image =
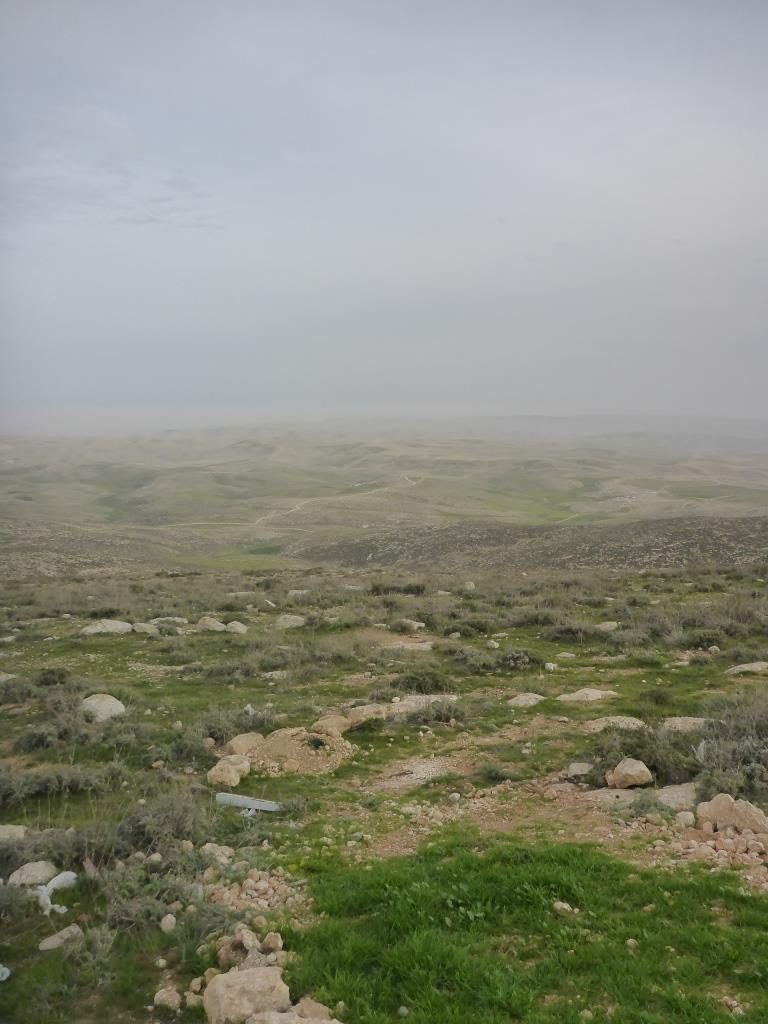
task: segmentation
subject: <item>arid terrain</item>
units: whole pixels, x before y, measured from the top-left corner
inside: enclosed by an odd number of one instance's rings
[[[348,1024],[479,1022],[662,1024],[768,1020],[768,461],[763,440],[578,439],[422,435],[351,438],[327,432],[229,431],[92,441],[4,440],[0,473],[3,565],[0,595],[0,963],[10,972],[0,984],[0,1021],[42,1024],[204,1021],[213,1024],[277,1024],[329,1018]]]

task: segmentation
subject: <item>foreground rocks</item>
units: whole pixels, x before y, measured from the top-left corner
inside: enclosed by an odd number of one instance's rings
[[[614,789],[638,787],[649,785],[653,782],[652,774],[644,762],[630,757],[625,757],[611,770],[607,772],[605,778],[607,786]]]
[[[279,967],[268,966],[242,969],[234,968],[225,974],[219,974],[210,981],[203,996],[203,1006],[210,1024],[243,1024],[250,1016],[268,1011],[284,1012],[291,1008],[290,994]]]
[[[101,723],[124,714],[126,710],[125,705],[119,700],[111,695],[103,693],[97,693],[89,696],[81,701],[81,709],[85,715],[97,723]]]
[[[747,830],[755,833],[768,834],[768,816],[761,810],[753,804],[742,799],[736,800],[728,794],[720,793],[707,802],[700,803],[697,808],[697,820],[700,827],[711,826],[718,831],[723,831],[730,827],[742,832]]]

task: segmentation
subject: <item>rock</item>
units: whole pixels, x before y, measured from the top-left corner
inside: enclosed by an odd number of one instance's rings
[[[677,824],[682,828],[689,828],[694,826],[696,821],[694,812],[686,810],[678,812],[675,816]]]
[[[203,616],[198,620],[197,625],[198,630],[205,631],[221,632],[226,631],[226,625],[222,622],[214,617],[210,616]]]
[[[250,774],[251,763],[247,757],[239,754],[229,754],[218,761],[207,773],[208,784],[232,787],[236,787],[244,776]]]
[[[238,735],[234,737],[225,745],[224,749],[228,755],[239,755],[243,756],[256,749],[263,741],[264,737],[260,734],[256,732],[251,732]]]
[[[630,757],[624,757],[615,768],[607,772],[605,778],[608,788],[620,789],[649,785],[654,781],[652,774],[644,762]]]
[[[622,809],[631,806],[637,797],[636,791],[632,789],[614,789],[606,788],[589,792],[584,795],[586,800],[603,808],[616,809]]]
[[[664,719],[662,724],[663,728],[671,732],[685,733],[701,731],[707,724],[709,720],[705,718],[686,716],[677,716]]]
[[[587,776],[592,772],[594,765],[587,762],[571,762],[563,772],[564,776],[569,779],[577,779]]]
[[[89,636],[103,634],[110,634],[114,635],[131,633],[133,628],[131,623],[118,620],[105,619],[101,619],[96,622],[85,626],[80,632],[80,636]]]
[[[140,634],[143,634],[155,637],[159,636],[159,630],[156,624],[150,623],[144,623],[141,622],[133,624],[133,632]]]
[[[330,1009],[323,1004],[314,1000],[308,996],[305,996],[300,999],[295,1008],[297,1016],[301,1019],[330,1021],[331,1016]]]
[[[261,951],[266,954],[279,951],[279,950],[283,949],[283,939],[279,932],[268,932],[261,942]]]
[[[231,862],[234,855],[234,849],[231,847],[210,842],[202,846],[200,852],[207,859],[213,861],[221,867],[226,866]]]
[[[12,681],[12,680],[17,678],[16,674],[4,672],[0,672],[0,684]]]
[[[574,692],[558,695],[557,700],[563,702],[591,702],[609,699],[617,696],[617,692],[613,690],[602,690],[590,687],[586,687]]]
[[[125,713],[126,709],[124,704],[116,698],[108,694],[102,693],[96,693],[82,700],[80,706],[82,711],[95,722],[102,723]]]
[[[489,639],[486,644],[487,649],[496,650],[500,649],[500,645],[498,641],[491,639]]]
[[[620,628],[620,623],[612,620],[607,620],[596,625],[596,630],[604,634],[609,634],[614,632]]]
[[[412,632],[415,632],[426,628],[426,623],[418,620],[407,619],[400,620],[405,627]]]
[[[188,619],[182,617],[172,616],[161,616],[150,619],[149,623],[156,626],[159,625],[188,625]]]
[[[579,911],[568,903],[563,901],[555,900],[552,904],[552,908],[555,913],[562,917],[569,917],[578,914]]]
[[[322,717],[315,722],[312,726],[312,731],[323,734],[340,736],[345,732],[350,729],[353,723],[350,718],[339,714],[330,714]]]
[[[768,672],[768,661],[754,661],[756,662],[741,664],[730,668],[725,671],[725,676],[732,676],[744,674],[759,674]]]
[[[518,695],[508,701],[508,705],[514,707],[521,707],[525,708],[534,706],[540,702],[546,699],[543,695],[531,692],[526,692]]]
[[[203,997],[203,1005],[208,1018],[208,1024],[242,1024],[249,1016],[267,1011],[286,1011],[290,1009],[291,1003],[288,987],[282,980],[280,968],[273,966],[248,968],[241,970],[234,968],[225,974],[218,974],[210,980]]]
[[[696,804],[696,787],[694,783],[683,783],[685,784],[671,785],[660,788],[654,793],[658,802],[676,812],[689,812]]]
[[[164,916],[163,917],[160,922],[160,928],[163,933],[170,934],[175,930],[177,922],[174,914],[169,913]]]
[[[720,793],[707,802],[700,803],[696,811],[698,824],[700,828],[706,823],[711,823],[718,831],[722,831],[729,827],[742,831],[748,829],[756,833],[768,833],[768,816],[761,810],[753,804],[744,800],[736,800],[728,794]]]
[[[385,645],[386,649],[399,650],[403,650],[417,653],[431,651],[434,643],[430,640],[425,640],[417,641],[415,640],[401,639]]]
[[[58,867],[47,861],[35,861],[26,863],[13,872],[8,879],[8,885],[23,886],[44,886],[59,873]]]
[[[467,581],[463,583],[462,588],[464,591],[470,593],[476,591],[476,584],[472,581]]]
[[[231,621],[226,626],[226,631],[234,634],[243,635],[248,632],[248,627],[244,624],[238,621]]]
[[[42,940],[38,946],[38,951],[50,951],[58,949],[68,944],[82,940],[84,936],[83,932],[77,924],[73,923],[54,934]]]
[[[303,627],[306,623],[306,617],[298,614],[285,613],[278,616],[275,622],[275,628],[282,630]]]
[[[7,841],[17,841],[24,838],[28,830],[27,825],[11,824],[0,825],[0,842]]]
[[[154,996],[153,1002],[156,1007],[163,1008],[173,1011],[179,1010],[182,1002],[180,994],[173,987],[164,987],[156,992]]]
[[[556,663],[550,662],[545,662],[544,666],[544,670],[548,672],[552,672],[556,671],[557,667],[558,667]]]
[[[602,718],[586,722],[583,729],[587,733],[598,733],[610,728],[621,730],[636,730],[645,728],[645,724],[642,720],[629,716],[607,716]]]

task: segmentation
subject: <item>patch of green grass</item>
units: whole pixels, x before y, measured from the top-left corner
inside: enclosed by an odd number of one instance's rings
[[[581,1010],[590,1009],[593,1021],[620,1021],[624,1024],[721,1024],[730,1017],[717,999],[727,993],[746,1004],[751,1020],[768,1020],[768,950],[762,940],[768,916],[768,898],[742,893],[735,875],[694,872],[641,871],[586,846],[526,845],[507,839],[479,840],[465,833],[410,857],[352,867],[334,863],[315,868],[312,884],[316,910],[326,916],[311,930],[290,935],[290,943],[301,955],[288,971],[293,993],[311,992],[326,1003],[346,1002],[346,1024],[383,1024],[397,1019],[399,1007],[406,1007],[411,1024],[504,1024],[508,1022],[581,1024]],[[551,908],[556,899],[580,909],[580,914],[561,918]]]

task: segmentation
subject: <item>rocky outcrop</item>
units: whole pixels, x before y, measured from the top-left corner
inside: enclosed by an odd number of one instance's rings
[[[754,833],[768,833],[768,816],[754,804],[742,799],[736,800],[729,794],[721,793],[715,796],[709,801],[700,803],[696,810],[697,820],[700,828],[709,825],[718,831],[723,831],[730,827],[740,831],[750,830]]]

